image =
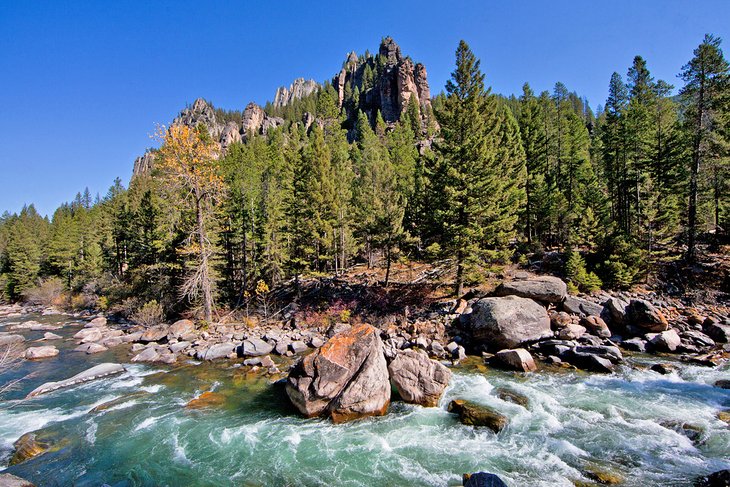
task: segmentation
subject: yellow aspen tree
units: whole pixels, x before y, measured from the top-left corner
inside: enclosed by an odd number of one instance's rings
[[[211,322],[214,308],[213,293],[213,280],[210,263],[213,252],[213,246],[207,235],[206,229],[213,218],[215,206],[223,194],[224,188],[217,161],[219,156],[219,146],[209,135],[204,126],[192,127],[185,125],[173,125],[168,128],[159,125],[156,132],[156,138],[162,142],[156,167],[165,178],[169,189],[179,191],[184,201],[195,214],[195,224],[186,242],[187,247],[183,251],[197,256],[197,264],[185,280],[182,287],[182,295],[192,300],[202,297],[204,318],[207,322]]]

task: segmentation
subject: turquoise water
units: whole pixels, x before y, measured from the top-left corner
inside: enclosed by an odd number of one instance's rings
[[[577,372],[538,372],[527,377],[473,367],[456,368],[454,379],[438,409],[393,403],[390,415],[337,426],[325,420],[303,420],[290,408],[281,389],[228,363],[210,365],[190,363],[176,368],[130,364],[125,374],[59,391],[25,402],[15,401],[44,381],[66,378],[99,362],[128,360],[123,348],[92,357],[70,352],[73,342],[61,342],[59,357],[30,363],[0,378],[0,382],[33,371],[36,375],[25,380],[0,408],[0,468],[6,467],[14,440],[31,430],[53,445],[49,452],[7,469],[40,485],[115,486],[151,485],[190,486],[264,485],[427,486],[461,485],[461,473],[483,470],[497,473],[511,486],[572,486],[574,481],[586,481],[586,468],[612,472],[624,478],[624,485],[661,486],[689,485],[697,476],[730,466],[730,428],[715,417],[719,410],[730,407],[730,391],[711,387],[715,380],[729,377],[728,368],[712,369],[681,365],[677,373],[665,377],[639,367],[657,359],[639,356],[615,375],[590,375]],[[494,407],[510,418],[510,426],[499,434],[463,426],[445,408],[453,398],[467,398]],[[530,398],[529,409],[498,399],[493,389],[504,385]],[[659,423],[669,421],[689,422],[703,431],[696,442]],[[203,409],[187,409],[186,403],[209,389],[218,393],[219,404]],[[70,337],[77,326],[54,332]],[[41,332],[25,334],[31,338],[43,336]]]

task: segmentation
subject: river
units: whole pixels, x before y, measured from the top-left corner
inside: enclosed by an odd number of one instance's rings
[[[461,485],[461,473],[480,471],[496,472],[509,486],[573,486],[575,481],[592,485],[585,472],[598,470],[618,475],[626,486],[687,486],[699,475],[730,467],[730,428],[716,417],[719,410],[730,408],[730,391],[711,386],[717,379],[730,378],[728,365],[716,369],[677,363],[677,372],[664,376],[645,369],[659,358],[635,354],[613,375],[597,375],[574,371],[541,371],[527,376],[467,365],[454,369],[454,379],[437,409],[393,403],[389,415],[341,425],[300,418],[288,404],[281,388],[230,363],[202,364],[192,361],[177,367],[129,364],[125,373],[24,401],[18,400],[43,382],[67,378],[97,363],[128,361],[125,346],[92,357],[73,351],[72,341],[58,341],[60,356],[35,362],[23,362],[20,367],[0,376],[0,383],[32,373],[0,405],[0,468],[44,486],[260,486],[436,486]],[[499,434],[462,425],[445,408],[454,397],[468,399],[494,407],[509,417],[510,425]],[[30,430],[52,445],[48,452],[8,468],[13,442]],[[204,409],[188,409],[185,404],[208,389],[217,392],[221,403]],[[528,408],[498,399],[494,391],[505,386],[530,398]],[[0,331],[8,331],[8,324],[31,319],[47,323],[74,321],[64,316],[27,316],[0,321]],[[699,437],[692,441],[669,423],[689,423],[699,428]],[[68,338],[79,329],[75,325],[54,332]],[[22,332],[29,339],[41,338],[43,332]]]

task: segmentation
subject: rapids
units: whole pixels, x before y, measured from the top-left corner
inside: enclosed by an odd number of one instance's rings
[[[716,418],[719,410],[730,408],[730,391],[712,387],[714,381],[730,376],[728,367],[713,369],[677,363],[677,372],[664,376],[648,370],[648,364],[672,360],[636,354],[612,376],[560,370],[542,371],[525,376],[487,369],[474,363],[455,368],[453,381],[437,409],[392,403],[390,415],[341,425],[298,417],[288,403],[281,388],[230,363],[202,364],[191,362],[176,367],[127,364],[127,373],[21,401],[27,392],[44,382],[66,378],[97,363],[128,360],[124,347],[95,356],[71,352],[73,341],[57,342],[59,357],[24,364],[0,377],[0,383],[32,373],[0,405],[0,468],[44,486],[133,486],[150,485],[185,486],[265,485],[342,486],[460,486],[462,473],[484,470],[498,474],[509,486],[573,486],[575,481],[589,482],[589,471],[616,474],[626,486],[685,486],[701,475],[730,466],[730,427]],[[465,398],[494,407],[510,418],[510,425],[499,434],[462,425],[445,409],[450,399]],[[13,442],[30,430],[52,445],[49,451],[23,463],[8,468]],[[529,409],[499,399],[494,391],[503,386],[529,397]],[[187,402],[211,389],[221,400],[208,408],[186,408]],[[689,423],[700,432],[694,441],[671,425]],[[79,328],[69,327],[56,331],[66,338]],[[60,317],[23,317],[51,323]],[[38,339],[43,333],[23,332],[30,339]]]

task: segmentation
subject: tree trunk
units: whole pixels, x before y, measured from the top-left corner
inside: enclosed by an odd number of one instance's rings
[[[212,316],[213,302],[207,250],[207,243],[205,233],[202,211],[202,197],[196,197],[196,215],[198,231],[200,251],[201,281],[203,294],[204,316],[204,320],[209,323],[212,321]]]
[[[700,81],[697,111],[695,125],[695,133],[693,139],[692,166],[691,166],[690,189],[688,212],[688,245],[686,259],[689,262],[694,262],[696,255],[696,228],[698,193],[698,178],[700,167],[700,150],[702,138],[702,120],[704,109],[704,75]]]
[[[461,297],[463,293],[463,253],[460,249],[457,253],[457,269],[455,286],[455,290],[457,299]]]
[[[391,246],[387,244],[386,249],[386,273],[385,277],[384,286],[387,287],[389,283],[390,272],[391,268]]]

